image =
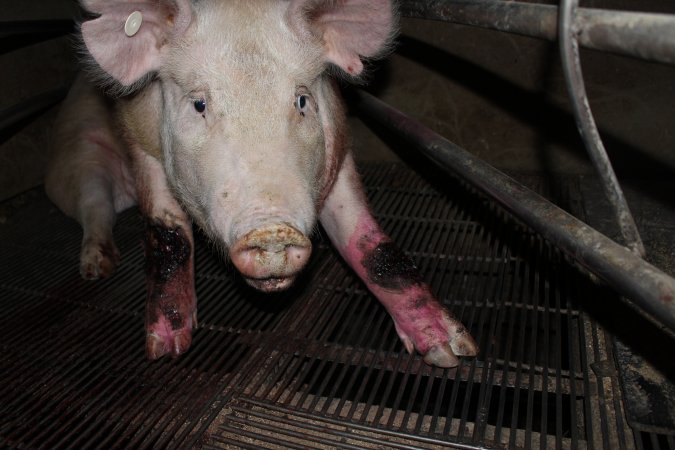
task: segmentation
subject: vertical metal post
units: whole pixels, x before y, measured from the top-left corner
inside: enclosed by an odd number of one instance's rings
[[[623,236],[627,245],[632,251],[641,256],[645,257],[645,249],[640,236],[638,230],[601,139],[591,111],[584,84],[580,61],[576,15],[579,0],[561,0],[561,5],[559,11],[559,24],[558,28],[563,68],[577,126],[590,157],[602,181],[605,192],[613,208]]]

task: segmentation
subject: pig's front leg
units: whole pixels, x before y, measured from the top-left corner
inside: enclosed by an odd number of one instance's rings
[[[438,302],[422,279],[413,263],[390,239],[381,229],[370,212],[361,183],[351,156],[347,155],[336,182],[321,212],[320,219],[331,240],[344,258],[366,284],[370,290],[382,303],[393,319],[398,333],[408,351],[412,353],[415,349],[424,355],[424,362],[441,367],[453,367],[458,365],[458,356],[475,356],[478,351],[477,345],[465,327],[458,321]]]
[[[196,297],[194,285],[194,242],[190,220],[170,192],[162,166],[155,158],[139,151],[134,157],[138,185],[139,205],[146,221],[145,240],[147,293],[146,306],[146,352],[149,359],[157,359],[165,355],[178,356],[190,348],[192,328],[196,326]]]

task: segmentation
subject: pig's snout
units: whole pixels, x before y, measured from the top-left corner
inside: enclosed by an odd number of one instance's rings
[[[230,256],[235,266],[245,278],[247,283],[259,290],[266,292],[280,291],[290,286],[307,262],[311,253],[311,241],[291,225],[283,224],[277,224],[263,227],[249,232],[241,238],[231,247]]]

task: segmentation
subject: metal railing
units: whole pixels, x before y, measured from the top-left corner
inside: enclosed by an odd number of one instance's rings
[[[584,83],[579,52],[578,36],[580,28],[578,17],[578,0],[561,0],[558,28],[563,70],[577,126],[590,158],[602,183],[607,197],[613,209],[615,217],[627,246],[641,257],[645,257],[645,249],[635,222],[613,168],[603,144],[592,114]]]
[[[446,171],[478,188],[500,203],[503,207],[574,259],[586,269],[612,285],[618,292],[630,299],[651,316],[675,331],[675,280],[628,250],[475,156],[440,136],[416,121],[382,102],[369,94],[361,92],[357,104],[360,112],[375,120],[393,134],[411,143],[426,156]]]
[[[586,96],[579,56],[579,44],[586,47],[663,63],[675,64],[675,16],[671,15],[578,8],[576,0],[561,0],[561,7],[513,1],[493,0],[401,0],[400,13],[409,18],[437,20],[551,40],[559,40],[568,89],[578,129],[602,183],[627,247],[623,247],[469,153],[396,110],[367,94],[360,93],[358,103],[360,112],[383,125],[389,132],[404,138],[446,171],[478,187],[535,230],[544,236],[593,274],[604,280],[649,315],[652,320],[675,331],[675,279],[643,260],[645,252],[638,230],[601,140]]]
[[[666,14],[642,13],[585,8],[578,8],[575,20],[580,44],[587,48],[640,58],[648,61],[675,64],[675,16]],[[400,0],[400,13],[405,17],[435,20],[502,31],[532,37],[554,41],[558,39],[558,6],[499,0]]]

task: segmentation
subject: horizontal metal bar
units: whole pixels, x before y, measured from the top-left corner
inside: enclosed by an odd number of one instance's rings
[[[578,41],[584,47],[640,58],[651,61],[675,64],[675,15],[604,10],[589,8],[578,8]],[[558,6],[499,0],[400,0],[400,11],[403,16],[413,18],[437,20],[491,29],[554,41],[558,35]]]
[[[603,280],[649,315],[656,321],[675,331],[675,280],[620,245],[488,164],[412,119],[369,94],[359,91],[356,103],[360,113],[378,122],[395,135],[411,143],[426,156],[443,169],[477,187],[499,202],[505,208],[572,258],[583,267]]]

